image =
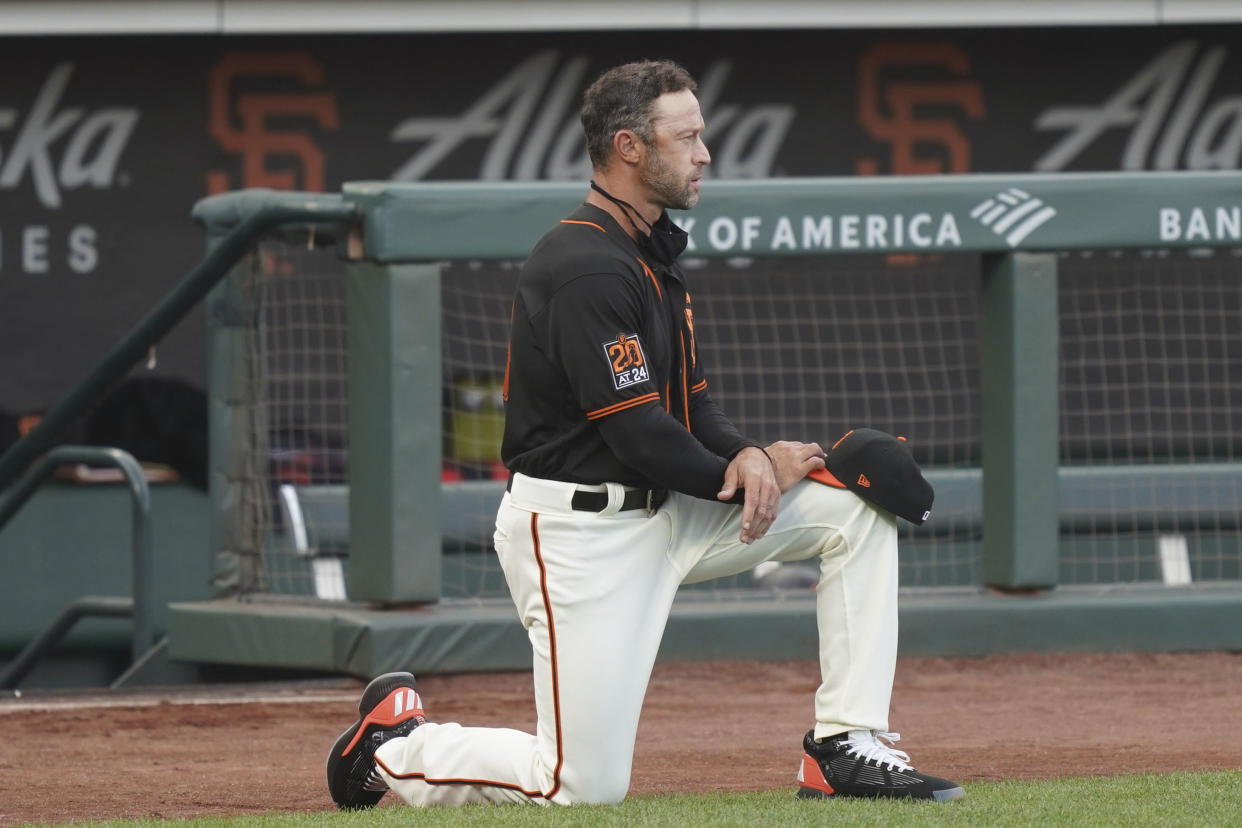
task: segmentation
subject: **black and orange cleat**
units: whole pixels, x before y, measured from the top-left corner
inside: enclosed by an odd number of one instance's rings
[[[378,803],[388,788],[375,766],[374,753],[380,746],[393,738],[407,736],[426,721],[413,675],[407,672],[393,672],[376,677],[365,687],[359,706],[359,719],[339,736],[328,755],[326,770],[329,791],[335,803],[342,811],[369,808]]]
[[[797,774],[799,786],[798,796],[802,798],[866,797],[875,798],[903,798],[944,801],[964,798],[964,790],[954,782],[917,772],[909,763],[909,755],[891,746],[901,737],[894,733],[878,733],[868,730],[854,730],[816,742],[813,731],[807,733],[804,739],[804,756]]]

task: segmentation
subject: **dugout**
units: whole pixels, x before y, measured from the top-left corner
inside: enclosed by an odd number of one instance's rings
[[[1242,244],[1242,176],[1171,173],[1150,175],[984,176],[714,182],[697,211],[684,217],[697,302],[720,283],[744,301],[714,300],[704,318],[728,317],[727,326],[702,333],[715,367],[723,402],[748,431],[773,439],[770,429],[842,430],[856,424],[922,432],[912,442],[938,492],[934,521],[903,536],[902,654],[979,654],[1002,650],[1234,648],[1242,614],[1235,494],[1242,490],[1229,421],[1235,386],[1228,339],[1214,339],[1236,300],[1237,246]],[[485,384],[502,367],[506,288],[529,245],[583,195],[579,185],[361,183],[324,199],[356,208],[358,221],[312,240],[306,227],[261,249],[276,270],[344,281],[342,328],[350,346],[341,385],[349,399],[348,479],[325,477],[348,524],[349,553],[336,559],[347,599],[271,602],[244,578],[273,564],[235,529],[255,521],[241,513],[218,523],[217,601],[172,606],[170,656],[266,665],[278,660],[364,675],[402,666],[425,671],[525,667],[526,640],[486,559],[491,513],[501,488],[484,463],[453,465],[451,425],[464,414],[443,406],[466,376]],[[662,652],[664,658],[813,657],[813,604],[804,593],[761,588],[745,576],[709,589],[687,589],[674,612]],[[243,203],[251,208],[284,195],[250,193],[205,200],[195,212],[214,238],[228,231]],[[233,389],[213,396],[213,446],[245,443],[229,427],[252,418]],[[818,371],[811,351],[833,351],[823,327],[873,341],[841,357],[851,368]],[[1176,316],[1185,336],[1144,350],[1148,322],[1178,304],[1201,309]],[[246,483],[220,472],[243,462],[214,455],[215,502],[242,505]],[[219,327],[213,310],[211,336],[237,343],[254,335],[249,327]],[[867,399],[867,411],[833,409],[828,400],[855,395]],[[783,294],[748,292],[738,285],[788,281]],[[823,304],[825,274],[851,290]],[[880,376],[871,386],[851,386],[861,370]],[[1155,409],[1162,411],[1167,439],[1156,439]],[[934,360],[915,356],[927,349],[947,349]],[[945,308],[974,301],[973,315]],[[327,257],[340,274],[321,275]],[[955,352],[974,348],[975,363]]]
[[[938,493],[932,521],[902,531],[901,654],[972,655],[1012,651],[1232,649],[1239,646],[1242,482],[1234,417],[1242,417],[1242,344],[1235,335],[1242,234],[1242,174],[1166,173],[716,181],[684,223],[692,234],[691,277],[718,327],[703,332],[725,408],[760,439],[833,434],[861,424],[908,434]],[[467,441],[453,431],[482,411],[502,358],[509,283],[532,241],[583,197],[578,184],[405,184],[361,182],[333,194],[238,192],[205,199],[194,211],[208,233],[208,258],[184,282],[184,307],[208,292],[210,458],[207,532],[212,558],[210,600],[172,600],[167,606],[167,639],[146,675],[227,667],[371,675],[388,670],[447,671],[526,668],[529,648],[487,553],[492,512],[502,487],[483,448],[494,423],[474,421]],[[668,627],[661,658],[814,658],[813,602],[804,587],[773,588],[743,577],[682,592]]]

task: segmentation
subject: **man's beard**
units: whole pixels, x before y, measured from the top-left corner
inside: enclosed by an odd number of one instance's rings
[[[653,149],[647,156],[647,162],[640,173],[640,182],[648,187],[665,209],[688,210],[696,206],[699,200],[699,193],[694,191],[690,181],[679,177],[666,163],[661,155]]]

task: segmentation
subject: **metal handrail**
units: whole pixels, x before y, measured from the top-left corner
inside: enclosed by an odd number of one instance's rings
[[[120,470],[128,489],[131,501],[132,594],[125,608],[125,598],[86,596],[73,603],[55,619],[44,632],[29,643],[0,676],[0,687],[13,687],[47,651],[54,647],[79,618],[91,615],[133,615],[133,629],[131,647],[132,660],[136,662],[154,643],[151,592],[151,574],[154,562],[152,529],[150,519],[150,490],[141,466],[130,454],[119,449],[84,446],[61,446],[50,451],[38,460],[0,500],[0,526],[4,525],[29,499],[37,489],[59,466],[67,464],[89,464],[114,466]]]
[[[134,602],[131,598],[106,596],[85,596],[69,604],[48,626],[19,653],[0,675],[0,689],[14,689],[44,655],[58,643],[81,618],[88,617],[107,617],[128,618],[134,615]]]

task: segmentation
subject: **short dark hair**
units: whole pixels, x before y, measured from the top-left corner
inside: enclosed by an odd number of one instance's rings
[[[580,115],[589,156],[594,168],[600,168],[606,165],[611,153],[613,137],[622,129],[632,130],[648,145],[654,140],[651,113],[653,102],[665,93],[697,90],[697,84],[688,71],[671,60],[662,59],[631,62],[607,70],[586,90]]]

